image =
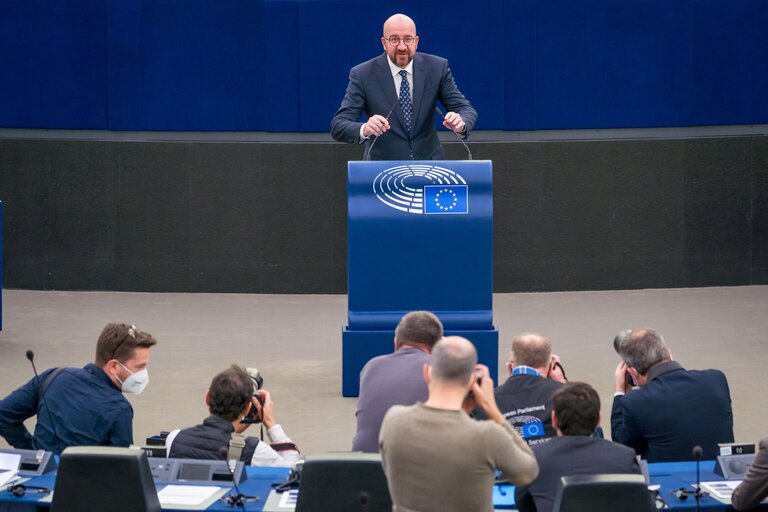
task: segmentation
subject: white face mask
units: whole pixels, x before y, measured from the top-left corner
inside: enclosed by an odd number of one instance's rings
[[[119,364],[131,374],[125,381],[120,380],[119,376],[116,376],[117,380],[122,384],[122,392],[124,393],[141,394],[149,382],[148,370],[145,368],[137,372],[133,372],[121,363]]]

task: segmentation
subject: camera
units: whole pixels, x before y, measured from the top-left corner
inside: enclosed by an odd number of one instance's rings
[[[620,349],[621,345],[630,335],[632,331],[631,329],[627,329],[619,332],[615,337],[613,341],[613,346],[616,352],[621,356]],[[634,380],[628,371],[626,374],[626,380],[627,384],[631,387],[636,387]]]
[[[264,403],[264,398],[259,392],[263,386],[263,378],[257,368],[246,367],[246,372],[250,378],[253,384],[253,395],[263,407]],[[252,406],[251,406],[247,414],[241,421],[241,423],[252,424],[256,424],[261,422],[262,418],[259,410]]]

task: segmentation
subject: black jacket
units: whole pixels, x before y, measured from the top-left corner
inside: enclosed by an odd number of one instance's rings
[[[180,458],[214,460],[222,460],[222,448],[228,449],[231,436],[234,431],[232,423],[218,416],[210,416],[200,425],[181,430],[176,436],[171,445],[169,458]],[[249,465],[256,447],[260,441],[254,437],[246,437],[245,446],[242,452],[241,459],[245,464]]]
[[[516,487],[516,504],[520,512],[550,512],[561,486],[561,477],[565,476],[609,473],[614,474],[640,474],[640,469],[633,450],[625,446],[602,439],[586,436],[560,436],[532,448],[539,464],[540,472],[536,480],[528,486]]]
[[[551,424],[552,402],[552,396],[563,384],[541,376],[521,374],[509,377],[505,383],[495,389],[495,396],[498,407],[507,420],[530,446],[545,442],[557,435]],[[475,417],[482,418],[486,417],[480,410]]]

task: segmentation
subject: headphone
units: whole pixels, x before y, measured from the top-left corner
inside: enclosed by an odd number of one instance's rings
[[[44,487],[32,486],[26,486],[22,484],[17,484],[10,487],[7,491],[18,497],[23,497],[27,493],[49,493],[52,491],[49,489]]]

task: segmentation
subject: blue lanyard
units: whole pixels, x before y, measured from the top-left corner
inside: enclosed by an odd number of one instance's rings
[[[523,375],[521,374],[537,376],[541,377],[540,373],[534,369],[528,366],[521,365],[514,368],[511,375]]]

